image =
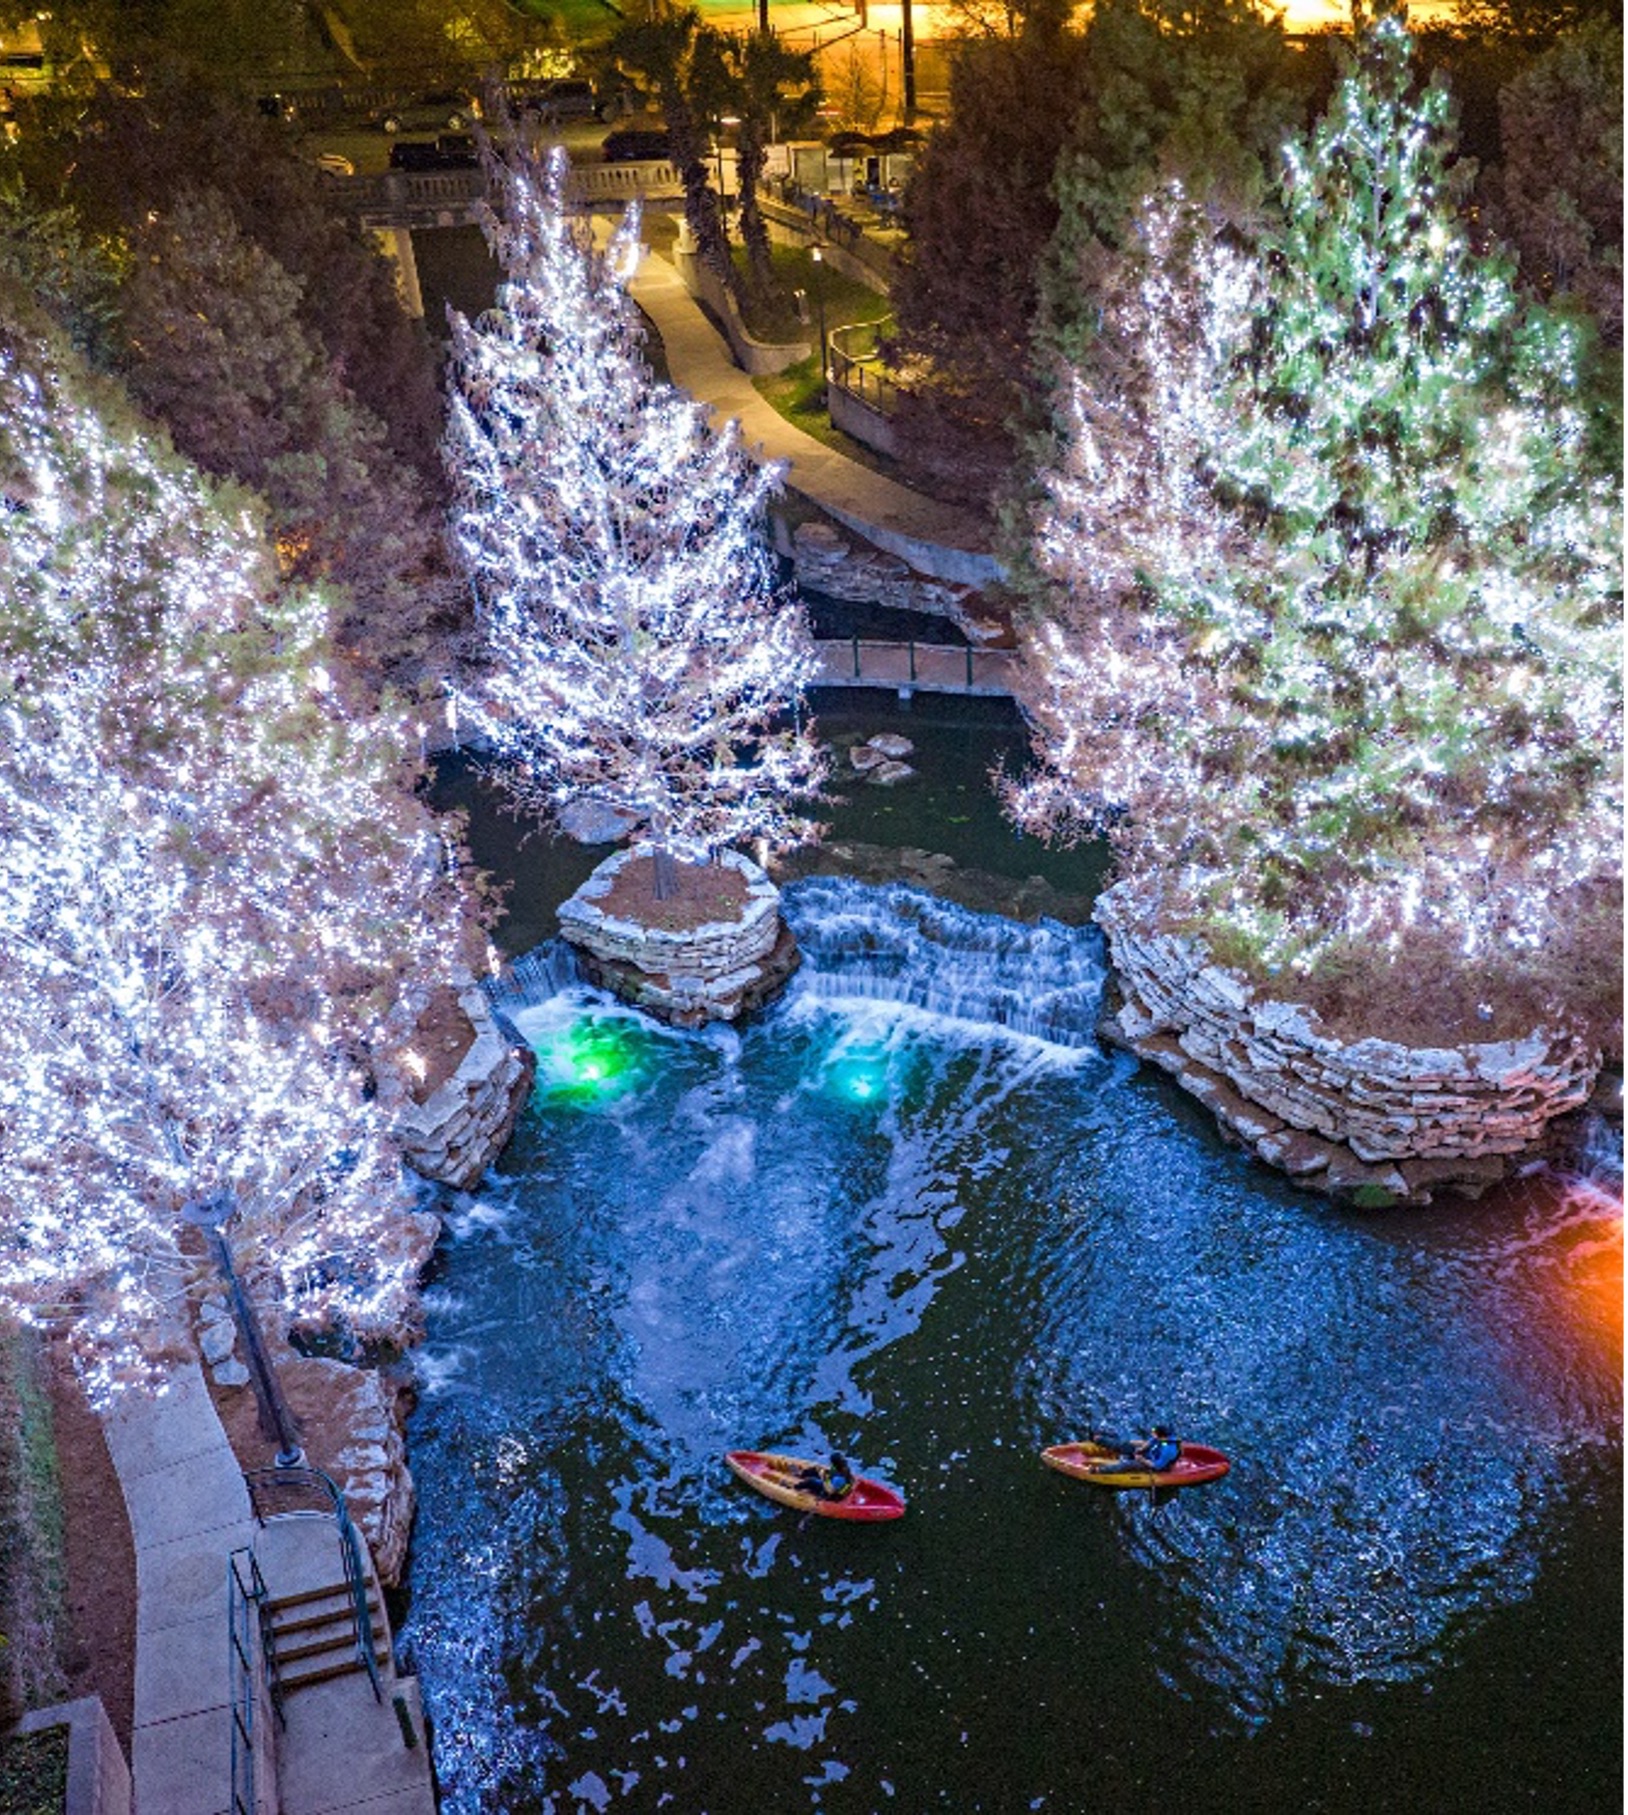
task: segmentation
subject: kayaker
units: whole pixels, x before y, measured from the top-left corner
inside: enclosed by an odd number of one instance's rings
[[[1181,1444],[1165,1426],[1154,1426],[1151,1438],[1141,1447],[1143,1457],[1148,1466],[1157,1473],[1170,1468],[1181,1455]]]
[[[834,1500],[844,1499],[854,1491],[855,1479],[847,1460],[838,1452],[833,1452],[828,1465],[824,1472],[824,1484],[827,1497]]]
[[[823,1466],[811,1466],[803,1470],[795,1482],[796,1487],[821,1499],[834,1501],[846,1498],[854,1489],[854,1476],[846,1459],[838,1452],[833,1452],[828,1463]]]

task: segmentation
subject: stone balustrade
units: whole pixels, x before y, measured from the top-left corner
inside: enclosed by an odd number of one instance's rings
[[[1303,1006],[1261,998],[1239,977],[1212,963],[1202,941],[1142,931],[1124,889],[1115,887],[1099,898],[1095,913],[1108,938],[1123,1003],[1104,1023],[1103,1036],[1163,1068],[1215,1114],[1222,1127],[1266,1162],[1311,1187],[1362,1203],[1426,1202],[1442,1188],[1473,1197],[1507,1174],[1512,1160],[1539,1145],[1550,1122],[1587,1102],[1602,1058],[1574,1036],[1537,1030],[1522,1040],[1417,1049],[1374,1038],[1341,1043]]]

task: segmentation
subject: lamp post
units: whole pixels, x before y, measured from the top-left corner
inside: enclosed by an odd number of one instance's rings
[[[819,330],[819,350],[822,397],[829,409],[829,378],[823,274],[823,252],[820,245],[816,244],[811,247],[810,252]]]
[[[912,4],[912,0],[902,0],[901,29],[901,62],[903,123],[908,125],[913,122],[916,106],[916,80]]]
[[[267,1352],[258,1319],[236,1273],[223,1229],[235,1208],[229,1196],[223,1193],[186,1205],[181,1214],[204,1234],[211,1256],[227,1284],[232,1313],[242,1339],[257,1404],[261,1433],[278,1447],[274,1463],[280,1468],[300,1467],[305,1461],[298,1426],[279,1386]]]

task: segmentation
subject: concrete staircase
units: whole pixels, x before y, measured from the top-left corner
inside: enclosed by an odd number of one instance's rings
[[[339,1524],[329,1513],[298,1512],[268,1517],[255,1533],[254,1552],[268,1592],[261,1614],[281,1713],[276,1740],[278,1809],[289,1815],[435,1815],[428,1747],[417,1678],[396,1675],[387,1615],[376,1575],[364,1544],[365,1592],[380,1688],[377,1698],[358,1646],[356,1609],[347,1579]]]
[[[365,1675],[365,1666],[359,1654],[351,1592],[342,1579],[331,1587],[317,1587],[269,1599],[265,1612],[265,1626],[270,1642],[268,1649],[276,1661],[279,1692],[284,1701],[297,1690],[347,1675]],[[382,1636],[386,1619],[374,1585],[369,1583],[368,1605],[374,1631],[374,1658],[382,1674],[389,1670],[391,1661],[387,1644]]]

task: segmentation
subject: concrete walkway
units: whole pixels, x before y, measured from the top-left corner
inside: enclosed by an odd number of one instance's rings
[[[985,541],[964,510],[921,495],[834,450],[788,422],[758,393],[750,377],[734,363],[726,342],[688,292],[674,267],[664,258],[646,252],[629,292],[660,334],[672,380],[721,416],[740,421],[744,443],[762,458],[789,462],[789,486],[873,544],[897,555],[922,572],[975,585],[989,583],[998,573]]]
[[[253,1547],[272,1598],[309,1592],[311,1582],[343,1579],[331,1518],[275,1519],[264,1529],[255,1523],[242,1473],[198,1365],[178,1367],[163,1398],[126,1392],[102,1420],[127,1507],[136,1560],[138,1609],[131,1767],[135,1815],[231,1815],[231,1676],[228,1617],[228,1560],[233,1549]],[[386,1661],[387,1698],[377,1703],[364,1674],[320,1684],[289,1697],[285,1730],[257,1714],[256,1815],[433,1815],[434,1799],[416,1680],[395,1678]],[[392,1701],[398,1695],[416,1738],[408,1748]]]
[[[254,1527],[243,1477],[196,1363],[177,1369],[170,1391],[159,1399],[134,1391],[123,1394],[102,1422],[127,1506],[136,1560],[138,1605],[131,1767],[136,1815],[226,1815],[231,1802],[231,1735],[227,1576],[229,1552],[252,1542]]]

